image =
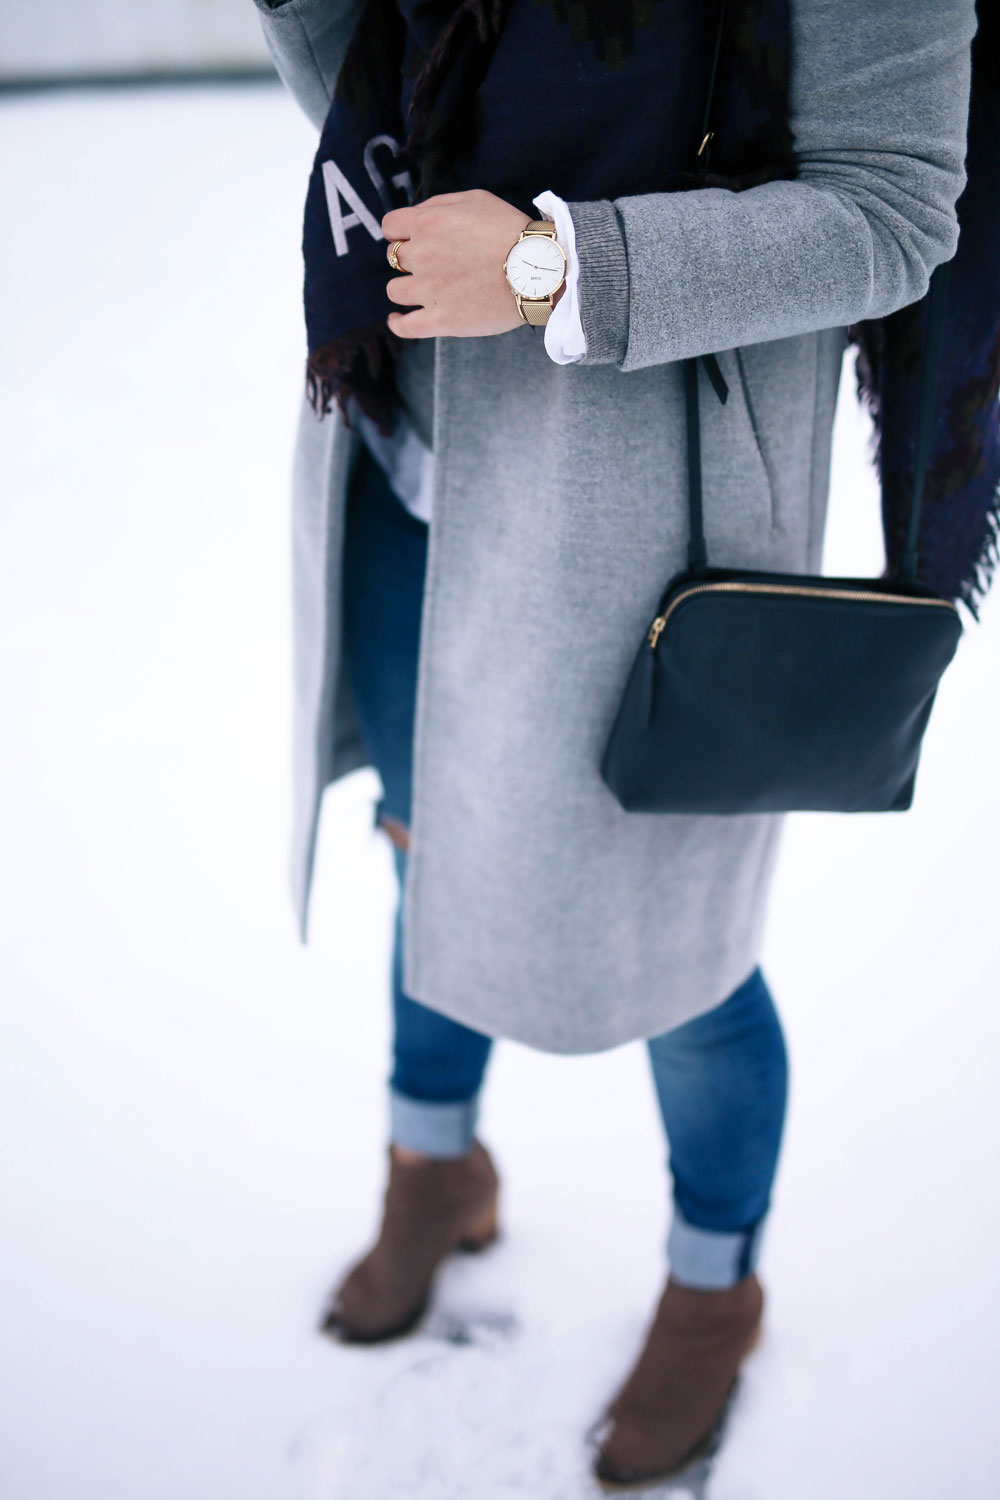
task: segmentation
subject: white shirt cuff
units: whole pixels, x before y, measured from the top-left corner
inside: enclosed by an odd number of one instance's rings
[[[565,201],[547,189],[531,200],[540,211],[540,217],[551,219],[555,223],[557,241],[567,256],[566,285],[544,328],[544,341],[546,352],[557,364],[576,363],[585,356],[587,346],[581,318],[579,295],[579,263],[577,254],[573,221]]]

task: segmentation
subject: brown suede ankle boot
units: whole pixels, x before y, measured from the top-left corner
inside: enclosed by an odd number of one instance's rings
[[[604,1414],[604,1428],[592,1471],[607,1492],[638,1488],[673,1476],[704,1455],[743,1360],[760,1338],[764,1292],[754,1272],[732,1287],[720,1290],[695,1289],[668,1279],[636,1364]]]
[[[332,1294],[321,1320],[321,1329],[346,1342],[376,1342],[402,1335],[417,1325],[429,1302],[434,1276],[441,1261],[454,1250],[478,1251],[497,1238],[498,1175],[486,1148],[477,1140],[466,1155],[454,1158],[428,1158],[413,1162],[401,1162],[390,1145],[388,1149],[389,1170],[380,1229],[375,1245],[350,1269]]]

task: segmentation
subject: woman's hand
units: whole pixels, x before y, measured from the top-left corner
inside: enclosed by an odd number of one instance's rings
[[[434,196],[414,205],[392,210],[382,218],[382,231],[387,241],[403,240],[397,255],[403,274],[394,275],[387,285],[389,300],[416,309],[408,312],[393,311],[387,318],[388,329],[402,338],[485,336],[502,333],[524,324],[502,269],[506,254],[530,219],[521,211],[484,188]]]

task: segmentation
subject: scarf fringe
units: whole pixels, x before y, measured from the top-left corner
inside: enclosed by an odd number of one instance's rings
[[[957,597],[968,609],[974,619],[979,622],[979,609],[991,586],[1000,563],[1000,483],[998,483],[992,501],[985,518],[985,534],[981,550],[959,583]]]
[[[984,519],[984,533],[980,551],[954,583],[950,592],[955,601],[964,605],[974,620],[979,621],[981,607],[1000,568],[1000,481],[998,481]],[[848,341],[855,345],[856,397],[872,419],[872,429],[868,442],[869,458],[882,482],[882,441],[879,375],[873,365],[873,357],[884,365],[884,349],[871,350],[865,336],[869,330],[862,325],[854,325],[847,330]]]
[[[847,329],[847,341],[855,345],[855,364],[856,398],[868,412],[872,420],[872,430],[869,441],[869,456],[881,480],[881,403],[878,377],[874,369],[865,336],[865,326],[853,325]]]
[[[383,435],[389,435],[394,427],[398,411],[398,401],[393,380],[395,336],[381,323],[374,323],[352,331],[348,334],[311,352],[306,362],[306,388],[310,405],[319,419],[330,413],[335,402],[346,425],[352,430],[350,403],[352,399],[360,411],[374,421]]]

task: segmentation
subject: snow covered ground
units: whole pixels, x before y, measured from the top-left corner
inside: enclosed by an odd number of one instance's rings
[[[0,105],[2,472],[2,1047],[0,1051],[0,1495],[3,1500],[587,1500],[584,1430],[631,1361],[661,1283],[667,1199],[662,1142],[641,1046],[568,1060],[499,1045],[481,1124],[505,1175],[505,1240],[487,1255],[446,1269],[434,1318],[422,1335],[383,1350],[346,1351],[313,1332],[322,1295],[373,1230],[382,1186],[391,860],[368,822],[374,777],[359,774],[328,797],[311,948],[297,946],[285,891],[289,663],[286,494],[300,373],[298,233],[313,134],[275,86],[11,100]],[[1000,608],[993,599],[944,682],[927,740],[915,808],[904,817],[791,819],[774,903],[766,965],[786,1023],[793,1071],[788,1126],[763,1264],[771,1308],[711,1490],[714,1500],[988,1500],[997,1494],[996,1349],[1000,1337],[997,915]],[[844,374],[827,568],[878,566],[876,499],[850,373]]]

